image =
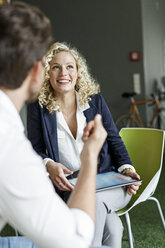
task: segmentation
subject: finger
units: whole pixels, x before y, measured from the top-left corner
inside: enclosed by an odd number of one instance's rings
[[[100,129],[102,129],[101,115],[99,114],[97,114],[94,119],[94,120],[89,122],[85,128],[84,131],[82,138],[82,139],[84,142],[88,140],[89,137],[93,132],[97,133],[97,131],[100,135]],[[106,132],[105,133],[106,135]]]
[[[132,194],[136,194],[136,192],[139,188],[139,186],[137,185],[129,185],[127,188],[127,193]]]
[[[74,187],[72,186],[63,174],[60,176],[60,174],[57,178],[56,176],[56,181],[59,187],[60,184],[60,188],[61,187],[65,188],[65,190],[73,190]]]
[[[93,120],[89,122],[88,122],[85,128],[84,129],[84,133],[90,133],[94,126],[94,120]]]
[[[63,185],[63,183],[60,177],[56,176],[54,180],[55,181],[55,185],[59,188],[61,188]]]
[[[66,178],[66,177],[62,178],[61,177],[61,181],[63,184],[67,189],[68,190],[73,190],[73,188],[74,188]]]
[[[127,187],[127,193],[130,195],[134,194],[135,196],[136,193],[137,192],[130,187]]]
[[[62,190],[60,181],[58,184],[58,182],[54,180],[53,182],[56,187],[61,190]]]
[[[69,191],[71,190],[67,187],[61,182],[54,181],[55,186],[59,189],[63,191]]]
[[[103,139],[104,141],[107,136],[107,133],[102,124],[101,118],[102,120],[102,118],[100,114],[97,114],[94,119],[94,126],[93,135],[96,135],[94,136],[100,139],[101,137],[102,141]]]
[[[141,182],[136,182],[132,185],[134,185],[139,187],[141,184]]]
[[[68,169],[64,166],[63,166],[61,171],[59,172],[58,176],[56,176],[57,183],[62,183],[61,186],[62,187],[66,190],[73,190],[74,187],[72,186],[66,178],[64,174],[64,172],[71,174],[74,173]]]
[[[83,142],[86,142],[88,139],[89,135],[89,131],[88,131],[84,132],[84,133],[82,137]]]
[[[93,121],[88,122],[88,123],[84,130],[83,139],[86,139],[84,140],[88,139],[89,135],[90,136],[94,129],[98,129],[97,125],[98,126],[102,126],[101,117],[101,115],[100,114],[96,114],[96,115]]]
[[[58,184],[60,185],[58,186],[60,190],[67,191],[68,189],[62,182]]]
[[[135,190],[133,191],[137,191],[139,189],[139,185],[130,185],[130,189]]]
[[[129,195],[135,195],[136,193],[135,191],[135,193],[132,191],[128,189],[127,192]]]
[[[85,142],[88,138],[92,132],[94,127],[94,121],[90,121],[90,123],[89,121],[84,129],[83,136],[82,135],[82,140]]]

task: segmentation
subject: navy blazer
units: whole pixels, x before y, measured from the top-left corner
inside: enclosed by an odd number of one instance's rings
[[[98,94],[91,97],[92,99],[89,103],[90,108],[84,111],[84,113],[87,122],[93,120],[94,116],[98,113],[102,115],[102,123],[108,134],[107,138],[101,150],[99,155],[98,166],[98,172],[101,173],[106,171],[117,170],[121,165],[126,164],[132,164],[126,149],[120,137],[117,129],[115,125],[111,114],[103,98],[100,94]],[[41,108],[37,100],[37,102],[28,105],[27,125],[28,137],[31,142],[33,147],[38,154],[42,156],[42,158],[50,158],[57,162],[61,162],[59,160],[58,144],[57,137],[57,131],[56,114],[54,113],[50,114],[46,108],[47,107]]]

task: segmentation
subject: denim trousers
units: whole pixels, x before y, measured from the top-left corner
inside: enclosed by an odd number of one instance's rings
[[[35,245],[25,237],[21,236],[16,236],[12,237],[0,237],[0,248],[39,248]],[[98,247],[92,247],[95,248],[110,248],[106,246],[100,246]]]

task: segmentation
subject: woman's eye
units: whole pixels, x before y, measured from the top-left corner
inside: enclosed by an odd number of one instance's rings
[[[68,65],[68,67],[67,65],[68,69],[73,69],[74,68],[73,65]]]
[[[53,66],[52,69],[54,70],[58,70],[59,68],[59,66]]]

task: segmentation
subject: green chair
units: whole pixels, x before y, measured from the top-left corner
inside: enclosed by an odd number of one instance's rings
[[[137,172],[141,176],[142,184],[136,194],[137,195],[133,195],[131,200],[127,206],[117,212],[119,216],[125,215],[128,233],[129,239],[130,248],[133,248],[133,237],[131,228],[131,224],[129,215],[129,211],[138,204],[147,200],[152,200],[156,202],[157,206],[161,219],[164,228],[165,230],[165,220],[161,208],[159,201],[155,197],[151,197],[154,193],[158,183],[162,167],[163,156],[164,146],[164,131],[162,130],[148,128],[124,128],[120,130],[120,135],[126,147],[132,162]]]

